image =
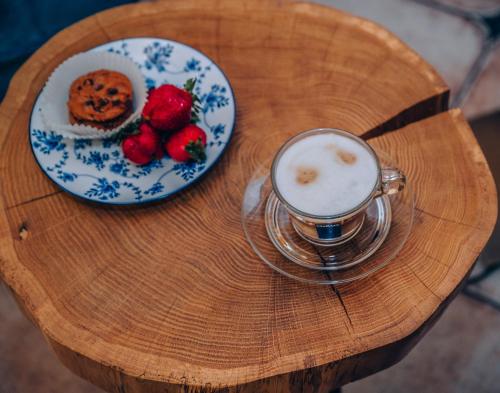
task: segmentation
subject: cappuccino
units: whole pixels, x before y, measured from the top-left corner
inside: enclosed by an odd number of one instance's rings
[[[306,214],[318,216],[330,216],[343,214],[357,207],[371,195],[379,179],[379,168],[377,159],[368,148],[356,140],[338,133],[331,132],[311,135],[298,140],[286,148],[278,158],[274,165],[273,171],[275,186],[283,199],[292,207]]]

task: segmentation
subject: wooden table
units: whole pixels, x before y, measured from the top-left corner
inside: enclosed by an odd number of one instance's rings
[[[419,341],[459,289],[490,234],[496,219],[496,191],[486,161],[460,109],[448,110],[448,88],[432,68],[400,40],[376,24],[325,7],[281,1],[175,0],[119,7],[88,18],[59,33],[33,55],[17,73],[0,108],[1,150],[0,274],[24,310],[42,332],[62,362],[74,372],[110,392],[324,392],[383,369],[400,360]],[[113,209],[87,205],[58,190],[38,169],[28,145],[28,123],[33,102],[51,71],[67,57],[107,41],[132,36],[157,36],[182,41],[207,53],[224,69],[233,85],[239,106],[234,139],[220,164],[200,183],[167,202],[148,207]],[[413,182],[416,195],[415,225],[403,250],[387,268],[364,280],[337,288],[299,284],[273,272],[259,260],[245,240],[240,221],[240,207],[246,183],[258,163],[270,156],[289,135],[322,125],[350,129],[393,157]]]

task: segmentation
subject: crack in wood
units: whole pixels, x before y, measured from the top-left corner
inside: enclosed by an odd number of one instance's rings
[[[15,208],[26,205],[30,203],[38,201],[56,195],[63,192],[59,189],[51,193],[29,199],[7,207],[6,208],[5,210],[9,210]]]
[[[428,286],[418,275],[408,263],[408,267],[416,279],[433,295],[440,300],[442,300],[442,298],[435,293],[433,289]]]
[[[445,267],[446,271],[445,276],[449,276],[448,275],[453,265],[447,265],[437,258],[429,254],[429,253],[422,249],[418,247],[416,247],[416,250],[421,252],[424,256],[437,263]],[[475,261],[474,263],[471,265],[474,265]]]
[[[459,225],[476,230],[481,231],[485,228],[481,228],[468,224],[443,217],[437,216],[439,215],[434,214],[415,206],[415,210],[420,213],[434,218],[438,220],[454,224]]]
[[[354,326],[348,312],[342,297],[339,290],[338,289],[334,284],[329,285],[329,286],[332,290],[332,291],[338,299],[342,307],[347,318],[352,331],[354,331]],[[317,246],[313,246],[323,266],[326,266],[326,261],[319,250]],[[331,282],[333,279],[331,273],[328,271],[322,271],[322,272]]]
[[[354,326],[346,307],[342,297],[339,290],[337,289],[335,285],[332,285],[333,290],[337,297],[342,307],[349,322],[349,324],[353,332],[354,332]]]
[[[112,41],[112,39],[109,34],[101,23],[98,16],[94,16],[93,19],[94,20],[96,25],[106,38],[108,41]]]
[[[408,125],[425,119],[446,111],[449,109],[449,89],[443,92],[432,96],[419,102],[400,112],[391,118],[379,125],[363,133],[360,137],[365,140],[371,139],[382,135],[389,132],[395,131]]]

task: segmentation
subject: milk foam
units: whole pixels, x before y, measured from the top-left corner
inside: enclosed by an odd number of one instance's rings
[[[378,168],[377,161],[363,145],[348,137],[332,133],[312,135],[296,142],[285,150],[277,163],[275,171],[275,180],[277,188],[284,199],[293,207],[305,213],[316,215],[334,215],[344,213],[356,207],[370,195],[378,180]]]

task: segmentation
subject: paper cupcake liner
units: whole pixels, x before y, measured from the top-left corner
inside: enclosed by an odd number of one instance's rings
[[[106,52],[85,52],[73,56],[58,66],[50,76],[42,92],[41,103],[41,116],[47,129],[71,139],[96,139],[107,138],[114,135],[129,123],[140,117],[142,109],[147,99],[147,90],[144,78],[139,68],[131,59],[118,54]],[[72,125],[69,120],[69,112],[67,104],[70,86],[74,80],[83,75],[100,69],[106,69],[119,72],[127,76],[132,84],[133,94],[133,113],[118,127],[108,130],[104,130],[86,125]]]

